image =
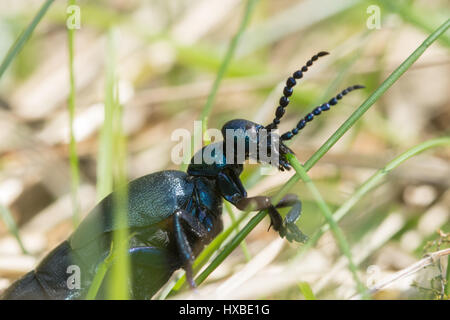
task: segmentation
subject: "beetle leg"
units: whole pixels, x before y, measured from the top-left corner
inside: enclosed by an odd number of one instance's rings
[[[185,229],[182,224],[183,221],[189,228],[189,230],[201,239],[207,236],[207,230],[201,223],[198,219],[185,210],[180,209],[175,212],[173,216],[174,222],[174,230],[176,241],[186,274],[186,278],[192,288],[196,287],[193,277],[192,265],[194,260],[194,256],[190,245],[186,236]]]
[[[281,237],[285,237],[289,241],[305,242],[307,240],[307,236],[302,233],[295,223],[300,216],[301,210],[301,203],[297,196],[293,194],[288,194],[275,205],[272,205],[270,198],[266,196],[259,196],[239,199],[236,203],[236,207],[241,210],[245,210],[249,206],[254,205],[253,210],[262,210],[267,209],[269,215],[271,220],[271,223],[269,227],[273,226],[275,230],[279,232]],[[277,209],[278,208],[283,208],[285,207],[292,207],[283,221]]]
[[[180,219],[188,226],[190,231],[194,233],[197,237],[202,238],[204,238],[208,236],[208,232],[199,219],[195,216],[184,210],[178,210],[175,214]]]
[[[301,204],[296,195],[290,194],[287,195],[275,205],[272,204],[270,197],[264,196],[247,197],[247,193],[244,188],[237,174],[232,169],[221,173],[217,176],[217,180],[220,191],[223,197],[241,210],[245,210],[250,207],[253,210],[267,210],[271,220],[271,223],[269,227],[273,226],[275,230],[279,232],[281,237],[285,237],[290,241],[294,240],[296,241],[303,242],[306,240],[306,236],[301,232],[295,224],[295,221],[299,218],[301,210]],[[277,208],[292,207],[292,208],[283,220],[277,209]]]
[[[288,207],[292,206],[297,203],[300,202],[297,195],[293,194],[287,194],[274,206],[277,208],[281,208]]]
[[[275,206],[271,202],[270,197],[264,196],[256,196],[254,197],[242,198],[235,203],[236,207],[241,210],[244,210],[250,207],[254,210],[258,211],[267,209],[269,215],[271,219],[271,224],[269,229],[272,225],[276,231],[280,231],[282,226],[282,219]]]

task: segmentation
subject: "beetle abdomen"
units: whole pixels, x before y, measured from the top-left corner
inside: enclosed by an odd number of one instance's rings
[[[68,284],[68,280],[72,273],[68,273],[68,267],[74,263],[72,257],[69,242],[66,240],[48,254],[35,270],[31,271],[15,282],[2,294],[1,299],[16,300],[44,300],[42,299],[58,300],[72,298],[76,298],[80,296],[80,291],[74,287],[73,290]]]

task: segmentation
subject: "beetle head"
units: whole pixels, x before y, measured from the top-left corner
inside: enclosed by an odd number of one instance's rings
[[[263,125],[244,119],[235,119],[225,123],[222,129],[222,134],[224,138],[224,147],[228,158],[233,158],[236,163],[242,163],[249,158],[256,160],[260,163],[264,163],[273,165],[277,167],[282,171],[291,169],[285,158],[285,154],[294,153],[287,146],[282,143],[278,134],[275,130],[268,130]]]

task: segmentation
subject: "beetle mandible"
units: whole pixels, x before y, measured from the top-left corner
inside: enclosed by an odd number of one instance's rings
[[[297,82],[315,61],[329,53],[320,52],[315,55],[300,69],[292,74],[287,80],[272,122],[266,126],[242,119],[231,120],[224,124],[222,130],[224,140],[211,145],[226,152],[212,153],[213,161],[196,163],[194,155],[186,172],[170,170],[153,173],[134,180],[128,184],[128,221],[131,237],[128,251],[132,267],[131,274],[130,296],[135,299],[149,299],[166,283],[174,271],[180,268],[185,269],[187,280],[191,287],[195,287],[192,271],[192,263],[201,250],[222,231],[222,203],[224,198],[239,209],[267,210],[270,217],[270,226],[289,241],[304,242],[306,237],[295,224],[301,213],[301,203],[295,195],[288,194],[274,206],[268,196],[247,197],[247,193],[239,177],[243,169],[243,161],[255,156],[250,153],[252,137],[257,146],[256,161],[265,162],[259,155],[259,151],[265,151],[267,155],[277,155],[278,162],[270,164],[282,171],[291,169],[285,156],[294,152],[283,143],[291,139],[315,117],[328,110],[352,90],[364,87],[359,85],[349,87],[325,103],[317,107],[300,120],[295,128],[279,136],[276,131]],[[2,299],[80,299],[84,298],[100,263],[107,257],[111,248],[112,234],[116,228],[113,221],[113,194],[109,194],[93,209],[69,238],[48,254],[37,267],[12,284],[2,295]],[[81,284],[78,289],[67,285],[68,268],[76,264],[81,270]],[[277,209],[290,206],[290,210],[283,221]],[[244,146],[244,153],[240,160],[236,152],[240,143]],[[106,285],[101,286],[97,298],[105,297]],[[266,145],[261,144],[263,131],[266,135]],[[226,157],[227,151],[233,151],[233,157]],[[208,145],[197,152],[203,155]],[[228,136],[229,129],[236,134]]]

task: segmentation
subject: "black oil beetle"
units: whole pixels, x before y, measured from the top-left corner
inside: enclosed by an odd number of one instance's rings
[[[252,142],[256,142],[258,151],[255,159],[259,162],[268,162],[258,155],[263,151],[270,156],[276,156],[276,163],[269,163],[281,170],[289,170],[290,166],[285,158],[285,154],[294,153],[283,142],[292,138],[311,120],[334,105],[349,92],[363,87],[358,85],[347,88],[335,97],[315,109],[298,122],[296,127],[280,136],[276,131],[297,81],[318,58],[324,56],[328,52],[318,52],[303,67],[288,78],[272,123],[265,126],[246,120],[238,119],[225,123],[222,129],[224,140],[211,144],[224,152],[214,152],[210,155],[214,161],[194,161],[197,155],[211,149],[210,144],[195,154],[186,172],[168,170],[147,175],[128,183],[128,221],[131,237],[129,245],[129,255],[132,266],[130,277],[130,296],[135,299],[149,299],[164,285],[175,270],[184,267],[189,285],[195,286],[192,273],[192,262],[203,248],[222,231],[222,198],[242,211],[252,205],[252,210],[267,210],[271,220],[271,226],[290,241],[304,242],[306,238],[295,224],[301,212],[300,202],[295,195],[289,194],[274,206],[268,196],[247,197],[247,193],[239,177],[243,169],[243,161],[255,156],[250,151]],[[113,221],[113,194],[109,194],[96,206],[69,238],[47,255],[36,268],[11,285],[2,295],[2,299],[84,299],[100,262],[108,255],[111,248],[112,233],[115,229]],[[81,271],[81,284],[79,288],[69,288],[67,268],[75,264]],[[284,221],[276,209],[292,207]],[[96,298],[104,298],[107,288],[103,284]],[[244,146],[242,159],[237,156],[239,145]],[[266,136],[266,145],[261,144],[263,131]],[[227,134],[230,130],[238,133],[229,138]],[[232,151],[233,156],[229,157],[227,151]]]

